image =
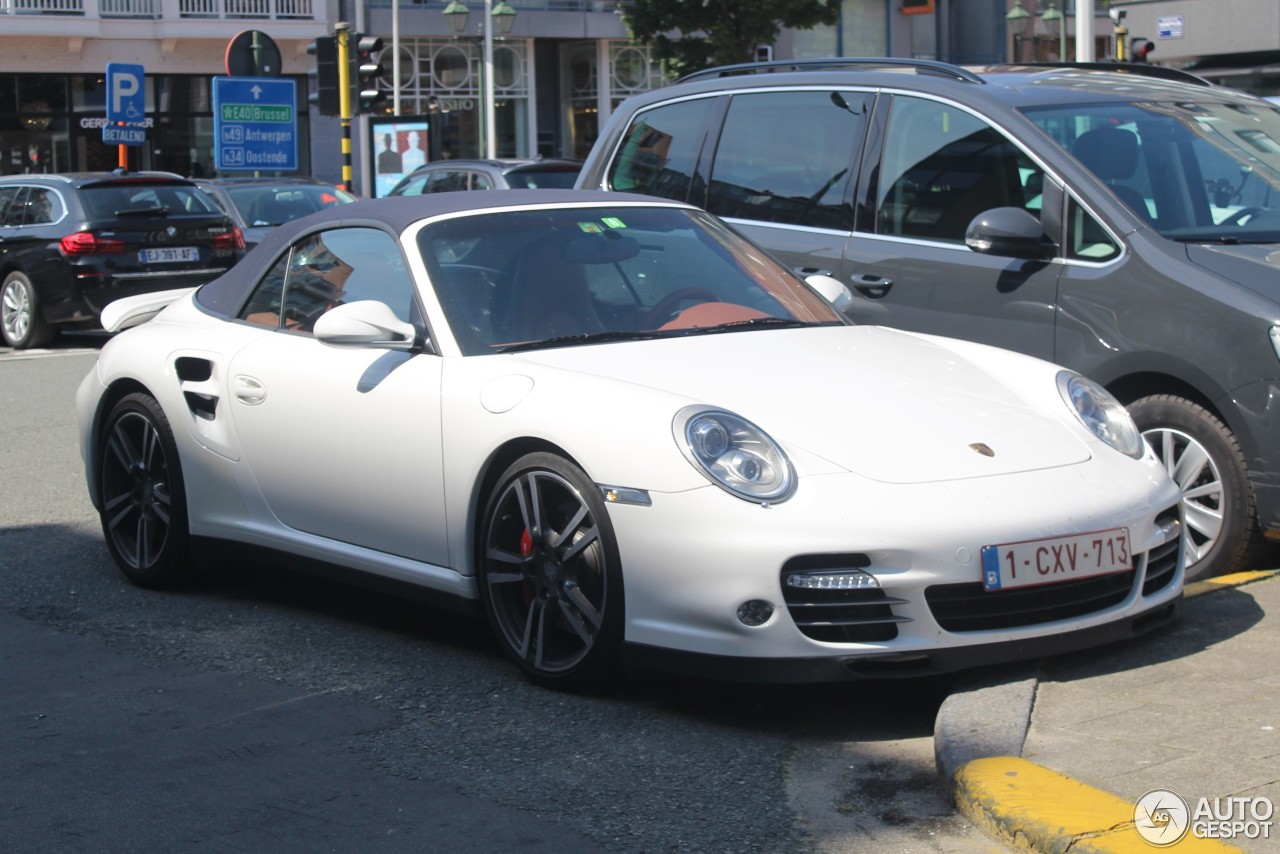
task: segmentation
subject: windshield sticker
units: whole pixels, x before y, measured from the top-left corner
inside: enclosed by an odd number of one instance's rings
[[[606,217],[601,220],[608,227],[614,229],[625,229],[627,226],[623,221],[615,217]]]
[[[590,234],[595,234],[604,233],[600,226],[593,222],[579,222],[578,225],[583,232]]]

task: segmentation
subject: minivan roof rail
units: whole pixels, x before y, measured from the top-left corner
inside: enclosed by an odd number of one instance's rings
[[[779,60],[714,67],[690,73],[682,77],[678,82],[751,74],[770,73],[781,73],[791,71],[863,70],[904,69],[922,73],[939,75],[970,83],[985,83],[983,79],[970,71],[952,64],[932,60],[897,58],[834,57],[830,58]]]
[[[1184,70],[1144,63],[1105,61],[1075,62],[1059,62],[1043,61],[987,66],[992,69],[999,68],[1015,69],[1020,68],[1047,68],[1097,70],[1131,74],[1210,87],[1215,85],[1204,78]]]

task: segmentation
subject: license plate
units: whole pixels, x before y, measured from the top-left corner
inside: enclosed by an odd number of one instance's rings
[[[140,250],[140,260],[144,263],[194,262],[199,260],[199,250],[195,247],[165,247],[163,248],[149,248]]]
[[[987,546],[981,549],[984,589],[991,591],[1045,584],[1116,573],[1132,569],[1133,558],[1130,552],[1129,530],[1124,527],[1063,537]]]

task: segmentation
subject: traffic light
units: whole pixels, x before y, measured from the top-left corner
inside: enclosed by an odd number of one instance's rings
[[[309,102],[316,106],[321,115],[338,116],[340,112],[340,96],[337,39],[332,36],[316,38],[307,48],[307,52],[316,57],[316,67],[308,71],[308,75],[314,82],[313,91],[308,95]]]
[[[386,95],[378,88],[378,79],[384,72],[384,68],[378,61],[378,56],[384,44],[380,38],[359,33],[351,33],[348,38],[351,59],[352,103],[352,114],[375,112],[377,107],[386,99]]]
[[[1141,63],[1149,63],[1149,55],[1154,51],[1155,47],[1154,43],[1143,37],[1134,37],[1132,41],[1130,52],[1130,61]]]

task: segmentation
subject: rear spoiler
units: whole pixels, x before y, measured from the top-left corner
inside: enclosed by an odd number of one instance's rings
[[[107,332],[116,332],[142,324],[154,318],[160,311],[171,303],[195,291],[197,287],[189,287],[136,295],[115,300],[108,304],[101,313],[101,325]]]

